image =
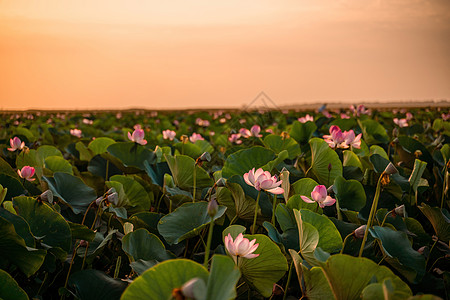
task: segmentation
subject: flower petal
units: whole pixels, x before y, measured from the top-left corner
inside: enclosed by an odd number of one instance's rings
[[[308,203],[315,203],[315,201],[314,201],[309,198],[305,196],[301,196],[302,200]]]

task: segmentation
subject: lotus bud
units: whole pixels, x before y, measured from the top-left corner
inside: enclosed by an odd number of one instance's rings
[[[399,131],[397,127],[395,127],[392,132],[392,136],[395,138],[397,138],[399,134]]]
[[[402,217],[406,217],[406,212],[405,205],[400,205],[402,206],[399,206],[394,209],[394,213],[397,215],[401,216]]]
[[[215,185],[218,187],[224,187],[226,184],[226,179],[224,178],[218,178],[220,179],[216,181]]]
[[[119,202],[119,198],[117,192],[115,192],[107,196],[107,201],[110,203],[115,205],[116,206],[117,206]]]
[[[330,162],[328,165],[328,170],[330,173],[332,169],[332,165]]]
[[[125,235],[131,232],[133,232],[134,228],[134,225],[133,224],[129,222],[125,222],[123,226],[124,232]]]
[[[53,194],[51,190],[47,190],[43,192],[40,196],[40,198],[44,201],[45,201],[51,204],[53,203]]]
[[[366,228],[367,225],[361,225],[363,226],[358,227],[353,233],[356,238],[361,239],[365,236],[364,235]]]
[[[426,247],[427,246],[424,246],[420,248],[416,251],[423,255],[425,251]]]
[[[384,173],[390,175],[398,173],[398,171],[392,163],[390,162],[387,166],[384,171]]]
[[[211,160],[211,154],[210,156],[209,152],[205,152],[198,158],[202,161],[206,161],[210,162]]]
[[[201,278],[196,277],[188,281],[181,287],[181,291],[183,295],[184,296],[188,298],[197,299],[196,296],[201,293],[202,293],[206,290],[206,286],[204,282]]]
[[[212,218],[217,214],[218,210],[218,205],[216,200],[214,199],[208,203],[207,211],[209,216]]]
[[[96,205],[99,206],[100,206],[104,198],[103,197],[103,196],[100,197],[95,200]]]

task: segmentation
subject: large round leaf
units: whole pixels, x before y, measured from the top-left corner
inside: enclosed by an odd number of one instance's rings
[[[364,139],[366,143],[370,145],[374,144],[387,143],[389,142],[389,137],[386,132],[386,129],[380,124],[376,121],[374,120],[368,119],[359,122],[360,126],[362,130]]]
[[[319,183],[324,185],[328,187],[328,186],[332,184],[337,176],[342,176],[343,169],[342,164],[336,152],[328,146],[328,144],[323,140],[318,138],[314,138],[309,141],[311,148],[312,158],[311,165],[312,171],[317,178]],[[331,170],[328,169],[331,164]]]
[[[88,147],[93,153],[93,155],[96,155],[101,154],[107,152],[107,148],[111,145],[115,143],[116,143],[113,139],[106,137],[99,137],[89,143]]]
[[[208,278],[208,270],[201,265],[193,261],[185,259],[179,259],[175,260],[170,260],[160,263],[144,272],[144,273],[132,282],[122,295],[121,300],[126,300],[145,299],[150,300],[171,299],[172,291],[176,288],[181,288],[184,283],[194,278],[199,278],[206,282]]]
[[[118,143],[115,143],[108,146],[107,151],[113,156],[117,158],[127,167],[136,167],[142,170],[146,169],[145,168],[144,163],[146,161],[154,161],[155,155],[153,152],[138,144],[133,142],[122,142]]]
[[[228,156],[225,162],[224,166],[222,170],[222,176],[225,178],[229,178],[235,175],[241,176],[246,173],[253,168],[257,169],[264,166],[275,158],[275,154],[272,150],[268,149],[258,146],[246,149],[242,149]]]
[[[73,210],[76,214],[84,212],[91,202],[96,199],[96,194],[94,190],[90,187],[85,184],[80,178],[66,173],[60,172],[53,173],[53,177],[43,177],[44,180],[49,184],[49,188],[52,190],[53,194],[72,207]]]
[[[243,277],[246,282],[252,286],[265,297],[270,297],[272,293],[273,285],[284,276],[288,268],[286,257],[281,252],[279,248],[269,237],[259,234],[254,235],[246,235],[244,236],[250,240],[256,239],[256,241],[259,245],[254,253],[260,254],[257,258],[249,259],[238,257],[238,265]]]
[[[124,194],[115,186],[116,190],[119,194],[119,197],[126,197],[126,203],[134,207],[132,210],[134,212],[149,211],[151,206],[152,200],[147,192],[143,186],[136,180],[131,176],[119,175],[115,175],[110,178],[111,182],[118,182],[122,185]],[[107,181],[108,188],[114,186],[113,184],[109,185]]]
[[[264,138],[264,143],[267,147],[271,149],[277,153],[277,154],[284,150],[287,150],[289,159],[293,159],[297,157],[301,152],[299,145],[294,139],[290,138],[284,138],[278,135],[272,134],[270,134]]]
[[[121,295],[127,286],[127,284],[121,280],[112,278],[98,270],[90,269],[88,270],[83,270],[72,274],[69,279],[68,283],[69,287],[73,287],[78,298],[82,300],[109,300],[120,299]]]
[[[442,210],[436,207],[432,207],[424,203],[418,207],[422,212],[428,219],[432,225],[435,231],[437,236],[443,241],[447,243],[450,241],[450,220],[443,214]]]
[[[45,167],[53,172],[62,172],[67,173],[73,175],[72,165],[66,160],[62,157],[58,156],[50,156],[45,159]]]
[[[317,246],[328,252],[332,252],[340,250],[342,247],[343,242],[341,236],[338,231],[334,224],[329,218],[324,215],[320,215],[309,210],[305,209],[301,209],[300,212],[302,219],[304,223],[308,223],[315,227],[319,234],[319,241]]]
[[[310,265],[314,266],[320,264],[315,257],[314,254],[315,251],[319,242],[319,233],[317,229],[312,225],[303,221],[300,211],[294,209],[294,214],[298,229],[299,237],[299,248],[300,252],[304,258]]]
[[[194,159],[188,156],[182,155],[170,156],[172,155],[165,155],[166,159],[174,180],[177,187],[184,189],[191,189],[194,185],[194,167],[196,174],[196,188],[203,188],[212,186],[214,183],[207,172],[201,167],[195,165]]]
[[[230,300],[236,298],[236,285],[240,277],[240,272],[233,260],[229,257],[222,255],[214,255],[212,259],[211,268],[211,272],[208,280],[207,287],[207,291],[205,300]]]
[[[53,247],[59,247],[66,251],[69,251],[71,246],[71,233],[70,226],[62,216],[51,208],[45,203],[39,203],[36,199],[22,196],[14,198],[13,203],[14,206],[19,215],[27,221],[34,236],[41,238],[44,243]]]
[[[9,175],[5,174],[1,173],[3,174],[0,174],[0,182],[3,187],[3,188],[7,188],[6,197],[5,195],[5,200],[10,200],[14,197],[18,196],[25,193],[25,190],[23,186],[19,180]]]
[[[16,233],[24,239],[25,243],[28,247],[35,247],[35,242],[34,237],[31,232],[29,224],[20,216],[13,213],[1,207],[0,208],[0,217],[2,217],[12,224],[14,225],[14,230],[15,228]]]
[[[5,260],[14,264],[28,277],[34,274],[40,268],[44,261],[46,254],[45,250],[31,248],[27,247],[24,241],[16,232],[13,225],[4,218],[0,217],[0,263],[3,265]]]
[[[417,273],[416,280],[419,282],[425,273],[425,257],[411,247],[411,244],[405,232],[395,231],[387,227],[373,226],[375,227],[368,229],[373,237],[380,240],[383,249],[386,254],[390,257],[398,259],[399,263],[408,268],[413,269]]]
[[[358,211],[364,207],[366,203],[366,196],[364,188],[360,182],[355,180],[345,180],[343,176],[338,176],[334,182],[333,189],[336,195],[336,199],[338,202],[340,208],[346,209],[354,211]]]
[[[27,300],[29,299],[26,293],[11,276],[6,272],[0,269],[0,299],[9,300]]]
[[[310,122],[302,123],[298,121],[295,121],[292,126],[290,132],[289,132],[291,137],[295,139],[300,145],[303,144],[307,143],[317,128],[316,124],[314,122]]]
[[[153,260],[162,261],[174,258],[165,248],[164,244],[161,241],[157,236],[149,232],[145,229],[142,228],[135,231],[129,233],[124,236],[122,240],[122,248],[132,259],[132,261],[136,261],[140,259],[145,260]]]
[[[354,257],[342,254],[337,254],[332,256],[321,266],[336,300],[345,300],[360,299],[363,289],[374,280],[381,282],[386,279],[390,279],[397,290],[402,291],[411,295],[411,291],[406,283],[405,283],[386,267],[377,265],[375,262],[366,258],[362,258]],[[319,285],[317,288],[321,288]]]
[[[198,235],[204,227],[210,223],[211,219],[207,211],[208,202],[200,201],[202,202],[190,203],[186,203],[177,208],[175,211],[161,218],[158,224],[158,228],[159,232],[169,244],[176,244],[185,239]],[[218,219],[225,213],[226,207],[219,204],[218,213],[214,216],[214,220]]]

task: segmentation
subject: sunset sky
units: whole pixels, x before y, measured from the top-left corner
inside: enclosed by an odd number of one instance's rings
[[[245,0],[210,1],[202,0],[155,1],[151,0],[51,0],[43,1],[21,0],[0,0],[0,109],[16,109],[39,108],[46,109],[131,108],[242,107],[263,90],[279,105],[330,102],[363,102],[376,101],[450,99],[450,0],[287,0],[283,1]]]

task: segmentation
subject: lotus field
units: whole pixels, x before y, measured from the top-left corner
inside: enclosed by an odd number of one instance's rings
[[[353,106],[349,109],[310,111],[171,111],[57,112],[2,113],[0,143],[0,299],[9,299],[162,299],[228,300],[233,299],[444,299],[450,297],[450,215],[449,210],[450,125],[448,108],[379,110]]]

